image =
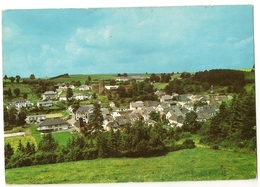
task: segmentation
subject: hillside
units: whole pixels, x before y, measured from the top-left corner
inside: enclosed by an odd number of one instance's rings
[[[204,148],[193,148],[170,153],[165,156],[146,158],[116,158],[98,159],[86,161],[71,162],[48,165],[43,165],[10,169],[6,169],[6,184],[64,184],[87,183],[104,183],[127,182],[146,182],[169,181],[182,181],[205,180],[220,180],[243,179],[256,179],[256,157],[253,155],[221,150],[215,150]]]

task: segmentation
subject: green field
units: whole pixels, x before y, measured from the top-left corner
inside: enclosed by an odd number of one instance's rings
[[[5,173],[6,175],[6,184],[58,184],[93,183],[105,183],[128,182],[147,182],[170,181],[182,181],[207,180],[256,179],[256,156],[252,155],[220,150],[215,150],[203,148],[193,148],[169,153],[165,156],[146,158],[118,158],[98,159],[85,161],[71,162],[48,165],[34,166],[19,168],[7,169]]]

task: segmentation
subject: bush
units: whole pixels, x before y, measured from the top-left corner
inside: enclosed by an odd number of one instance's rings
[[[214,150],[219,150],[219,146],[215,144],[215,146],[214,144],[211,148]]]
[[[195,142],[194,141],[190,139],[187,139],[183,142],[182,147],[184,149],[196,148],[195,147]]]

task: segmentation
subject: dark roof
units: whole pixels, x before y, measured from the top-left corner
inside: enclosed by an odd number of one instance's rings
[[[91,109],[95,106],[93,105],[84,105],[80,107],[79,107],[77,111],[75,112],[78,113],[83,113],[83,114],[88,112],[90,108]]]
[[[157,107],[160,103],[157,101],[146,101],[145,104],[146,107]]]
[[[68,124],[67,122],[61,119],[46,119],[46,120],[39,124],[39,126],[50,126],[55,125]]]

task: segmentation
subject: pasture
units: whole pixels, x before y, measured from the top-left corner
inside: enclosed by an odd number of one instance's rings
[[[169,153],[165,156],[146,158],[113,158],[89,160],[84,161],[61,163],[49,165],[42,165],[18,168],[8,169],[6,171],[6,184],[64,184],[87,183],[106,183],[129,182],[148,182],[171,181],[184,181],[219,180],[256,179],[256,156],[253,154],[246,154],[229,151],[219,150],[215,150],[199,147],[192,149],[187,149]]]

